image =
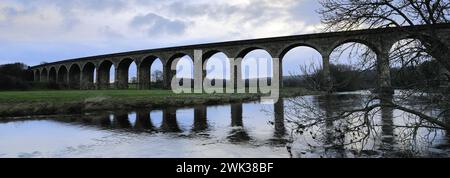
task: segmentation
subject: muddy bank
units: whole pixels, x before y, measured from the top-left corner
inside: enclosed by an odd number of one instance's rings
[[[54,115],[69,115],[82,114],[87,112],[106,111],[124,110],[143,109],[158,109],[166,107],[187,107],[199,105],[216,105],[255,101],[259,101],[262,95],[260,94],[243,94],[217,95],[213,94],[211,95],[183,96],[147,97],[120,97],[102,96],[92,97],[75,101],[69,101],[61,102],[49,101],[19,102],[0,102],[0,119],[15,117],[37,116]],[[282,98],[309,95],[315,95],[321,93],[305,90],[286,90],[281,93]]]
[[[153,98],[146,99],[130,98],[122,98],[100,97],[89,98],[82,101],[64,102],[49,102],[41,101],[43,102],[15,103],[0,103],[0,118],[15,117],[38,115],[48,115],[71,114],[81,114],[87,112],[110,110],[119,110],[142,109],[150,108],[175,107],[186,107],[198,105],[213,105],[252,101],[256,101],[260,99],[260,95],[247,95],[245,96],[212,96],[204,97],[206,96],[192,97],[162,97],[157,99]]]

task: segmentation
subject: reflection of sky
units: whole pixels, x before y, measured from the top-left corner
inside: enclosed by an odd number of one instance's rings
[[[54,152],[69,148],[75,148],[89,145],[95,143],[94,139],[104,137],[109,135],[109,133],[91,128],[87,128],[67,124],[63,124],[53,121],[35,121],[13,122],[2,124],[0,124],[0,154],[6,154],[5,156],[11,157],[20,156],[29,156],[34,153],[34,156],[39,156],[48,152]]]
[[[177,109],[177,122],[183,133],[136,133],[116,131],[113,132],[96,127],[52,121],[29,121],[4,123],[0,124],[0,157],[16,157],[20,156],[29,157],[284,157],[288,156],[284,147],[274,147],[264,144],[273,137],[273,127],[267,123],[273,118],[260,110],[271,108],[257,104],[243,104],[243,116],[244,128],[251,138],[251,142],[231,143],[228,138],[231,131],[231,113],[230,105],[208,107],[207,115],[208,130],[195,134],[192,130],[194,122],[194,109]],[[155,127],[160,127],[162,123],[162,111],[153,111],[149,113],[152,122]],[[136,122],[136,112],[128,113],[130,123],[134,126]],[[179,135],[188,135],[187,138]]]
[[[177,121],[180,129],[182,129],[182,131],[189,132],[191,129],[193,125],[194,121],[194,109],[178,109],[176,113],[177,117]]]

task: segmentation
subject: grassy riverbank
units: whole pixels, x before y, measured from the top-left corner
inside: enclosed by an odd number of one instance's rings
[[[147,108],[154,108],[168,106],[190,106],[202,104],[218,104],[251,101],[258,100],[261,95],[257,94],[175,94],[169,90],[90,90],[86,91],[74,90],[64,90],[60,91],[6,91],[0,92],[0,117],[22,116],[33,115],[66,114],[78,114],[84,112],[103,110],[132,109]],[[284,96],[295,96],[313,94],[315,93],[303,89],[295,88],[282,89],[281,94]]]

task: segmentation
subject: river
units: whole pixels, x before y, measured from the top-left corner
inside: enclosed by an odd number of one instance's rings
[[[103,158],[213,158],[271,158],[368,157],[449,157],[450,153],[449,138],[448,134],[442,130],[430,128],[408,129],[397,125],[407,124],[415,119],[400,111],[391,109],[383,109],[371,119],[380,125],[374,125],[374,132],[360,142],[348,143],[362,137],[355,131],[340,131],[343,121],[336,121],[313,127],[303,133],[295,132],[298,127],[293,121],[303,119],[314,112],[298,109],[298,100],[309,102],[312,107],[322,111],[326,114],[334,113],[342,108],[359,104],[365,94],[360,93],[338,93],[327,99],[322,96],[308,96],[296,98],[287,98],[276,104],[268,104],[257,102],[253,102],[212,106],[198,106],[190,108],[173,108],[153,109],[134,111],[108,111],[69,116],[51,116],[44,118],[18,118],[0,121],[0,157],[39,158],[43,157],[60,158],[98,157]]]

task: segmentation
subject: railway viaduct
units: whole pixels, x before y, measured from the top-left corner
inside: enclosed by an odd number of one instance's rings
[[[34,73],[34,82],[46,82],[63,83],[68,85],[73,89],[104,89],[109,88],[111,67],[115,68],[115,75],[114,88],[121,89],[128,88],[128,71],[131,63],[135,62],[137,70],[138,89],[149,89],[151,83],[150,76],[150,69],[153,62],[158,59],[163,63],[163,70],[164,86],[169,89],[171,82],[170,82],[176,71],[171,70],[172,63],[183,56],[188,56],[194,60],[194,50],[202,50],[201,58],[204,63],[213,55],[221,52],[231,59],[237,59],[242,58],[250,52],[257,49],[261,49],[266,51],[274,58],[282,60],[287,52],[296,47],[305,46],[310,47],[318,51],[322,57],[324,76],[325,81],[331,86],[330,65],[330,55],[334,49],[343,44],[351,42],[360,43],[370,48],[377,56],[376,62],[378,75],[377,85],[379,90],[386,91],[391,91],[391,83],[389,57],[389,53],[394,44],[401,40],[415,38],[413,34],[419,33],[437,37],[445,43],[450,45],[450,24],[441,24],[429,26],[398,27],[349,31],[290,36],[269,38],[203,44],[135,51],[65,60],[36,66],[30,68]],[[237,63],[231,69],[231,77],[239,79],[241,77],[236,74],[241,68],[241,64]],[[280,64],[276,69],[282,74],[282,65]],[[200,72],[204,73],[205,71],[194,70],[194,73]]]

